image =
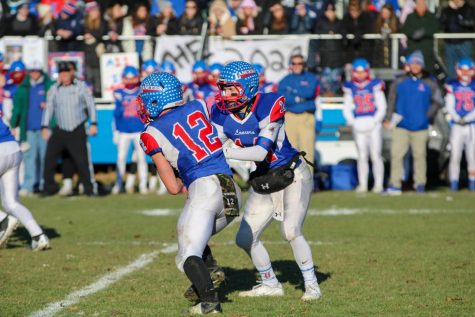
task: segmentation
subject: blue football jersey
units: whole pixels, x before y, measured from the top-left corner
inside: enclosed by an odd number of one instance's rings
[[[191,82],[186,85],[185,89],[190,91],[193,99],[205,100],[208,104],[210,100],[214,100],[214,97],[216,93],[215,88],[214,90],[212,85],[207,84],[199,85],[193,82]]]
[[[343,92],[351,92],[353,99],[355,107],[353,111],[353,114],[355,118],[363,116],[374,116],[376,112],[375,95],[375,90],[384,90],[384,82],[379,79],[373,79],[362,85],[360,85],[352,81],[348,81],[343,84]]]
[[[3,120],[3,105],[2,103],[3,97],[0,96],[0,143],[11,141],[14,141],[15,139],[10,130]]]
[[[463,118],[468,114],[475,110],[475,80],[473,80],[467,85],[463,85],[459,80],[454,80],[449,82],[446,86],[448,92],[453,94],[455,98],[455,110],[458,115]]]
[[[144,151],[151,156],[159,152],[161,152],[174,168],[178,169],[180,176],[187,187],[198,178],[220,173],[222,174],[233,175],[225,159],[222,149],[222,144],[218,136],[216,128],[209,122],[209,115],[206,106],[203,101],[194,100],[176,108],[162,115],[149,124],[141,135],[141,144]]]
[[[139,93],[140,89],[139,87],[134,89],[127,89],[123,88],[115,90],[113,94],[115,101],[115,105],[114,116],[116,129],[121,132],[128,133],[143,132],[144,126],[137,113],[138,105],[136,98]]]
[[[261,162],[256,162],[258,169],[262,171],[282,166],[289,162],[298,152],[289,142],[286,135],[284,125],[280,129],[276,140],[270,140],[259,135],[262,129],[272,122],[283,122],[285,113],[285,101],[284,97],[276,93],[268,93],[264,94],[257,94],[255,101],[248,115],[243,120],[233,114],[218,109],[215,104],[212,108],[211,118],[213,123],[221,134],[232,140],[237,145],[241,147],[250,147],[255,145],[259,145],[268,150],[268,154],[265,160]]]

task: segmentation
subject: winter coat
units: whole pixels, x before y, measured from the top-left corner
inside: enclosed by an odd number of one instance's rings
[[[428,11],[423,16],[419,16],[416,11],[408,16],[401,30],[408,38],[408,43],[406,55],[410,54],[418,49],[423,53],[425,62],[425,68],[428,72],[432,73],[434,69],[435,58],[434,55],[434,41],[433,36],[439,29],[439,23],[434,14]]]
[[[318,44],[318,50],[320,58],[319,66],[324,67],[336,68],[343,67],[343,49],[341,40],[320,40]],[[341,34],[341,20],[337,19],[330,21],[324,14],[317,22],[314,31],[315,34]]]
[[[20,127],[20,141],[25,141],[26,139],[27,123],[28,119],[29,101],[30,89],[31,85],[29,76],[27,76],[18,88],[15,94],[13,102],[14,104],[12,112],[12,116],[10,120],[10,124],[13,128]],[[50,88],[55,82],[49,79],[49,77],[45,74],[43,74],[45,87],[45,96]],[[52,128],[55,124],[53,119],[51,125]]]

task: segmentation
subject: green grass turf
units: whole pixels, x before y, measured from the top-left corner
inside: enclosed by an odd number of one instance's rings
[[[253,287],[257,277],[250,260],[233,242],[238,225],[234,224],[213,238],[211,242],[214,254],[227,273],[227,282],[219,288],[225,316],[475,316],[475,195],[465,191],[459,193],[437,192],[424,195],[406,194],[400,197],[383,197],[371,194],[361,196],[348,192],[330,192],[314,194],[311,204],[311,215],[307,217],[304,228],[305,237],[310,241],[324,298],[316,303],[301,303],[302,290],[301,276],[289,245],[282,241],[278,222],[274,222],[263,235],[277,274],[287,294],[281,298],[238,298],[238,292]],[[7,249],[0,250],[0,317],[27,316],[53,302],[64,299],[66,295],[93,283],[103,276],[134,261],[142,254],[164,249],[165,243],[174,243],[177,214],[169,216],[144,216],[140,211],[159,208],[180,209],[184,203],[185,196],[118,195],[98,198],[31,198],[23,200],[50,236],[53,249],[45,252],[33,253],[27,247],[29,237],[22,226],[17,230]],[[64,308],[55,316],[182,316],[181,311],[190,305],[181,295],[188,285],[186,277],[175,268],[174,253],[158,255],[151,264],[126,276],[103,290],[85,297],[76,304]],[[354,215],[318,215],[323,211],[329,213],[344,209]]]

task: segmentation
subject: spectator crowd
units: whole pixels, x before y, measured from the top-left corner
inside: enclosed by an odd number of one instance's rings
[[[315,101],[318,96],[335,96],[345,94],[346,107],[358,106],[358,89],[366,89],[366,81],[373,77],[370,68],[390,68],[392,45],[399,44],[401,56],[410,57],[404,64],[406,75],[396,80],[385,93],[383,83],[376,85],[388,99],[387,109],[379,112],[377,136],[381,134],[381,126],[395,128],[390,183],[393,193],[401,189],[402,159],[410,146],[414,155],[416,180],[419,191],[425,191],[426,157],[427,130],[438,109],[443,107],[441,84],[435,76],[443,70],[449,79],[457,79],[460,59],[473,56],[473,39],[451,39],[444,41],[444,61],[434,56],[434,34],[439,32],[450,33],[475,33],[475,8],[467,0],[450,0],[435,13],[429,11],[425,0],[392,1],[350,0],[343,15],[339,17],[335,0],[284,0],[256,0],[108,1],[54,0],[1,1],[0,22],[0,36],[49,36],[56,39],[48,42],[48,50],[62,52],[83,51],[85,55],[85,82],[74,76],[74,64],[59,64],[60,81],[53,83],[36,62],[26,65],[19,61],[12,62],[8,70],[3,70],[3,55],[0,56],[0,89],[4,115],[12,127],[19,127],[17,138],[24,143],[25,163],[36,168],[25,168],[23,193],[28,194],[40,189],[49,195],[57,192],[53,178],[56,158],[62,158],[65,184],[69,184],[72,175],[77,171],[85,193],[92,196],[97,191],[87,146],[84,122],[93,120],[88,132],[91,136],[97,134],[96,117],[92,99],[101,95],[100,57],[103,53],[138,52],[141,69],[128,68],[122,75],[123,84],[115,93],[115,143],[121,146],[118,162],[118,181],[112,192],[129,191],[135,179],[126,179],[125,157],[130,143],[137,149],[136,135],[141,129],[131,110],[139,82],[149,73],[160,70],[175,74],[173,62],[152,60],[155,43],[142,36],[181,35],[201,35],[205,24],[207,34],[227,38],[237,35],[274,35],[297,34],[344,35],[342,39],[310,40],[308,56],[294,55],[289,61],[290,74],[278,83],[269,83],[265,78],[265,69],[260,65],[254,65],[260,76],[261,92],[275,91],[285,96],[287,104],[288,135],[294,145],[307,152],[312,161],[315,136]],[[193,80],[185,85],[185,99],[203,99],[210,106],[217,91],[216,83],[222,64],[208,65],[203,60],[193,64]],[[413,97],[422,90],[430,92],[420,96],[420,118],[406,109],[402,97]],[[134,156],[139,163],[140,193],[147,193],[147,182],[144,178],[148,168],[143,157]],[[356,82],[353,73],[361,65],[369,77]],[[399,42],[390,41],[391,33],[404,33],[407,39]],[[360,114],[347,111],[347,120],[358,122]],[[380,151],[369,150],[372,161],[380,160]],[[374,41],[363,36],[372,33],[381,34],[381,39]],[[72,138],[82,146],[71,148],[68,142]],[[157,178],[149,181],[149,187],[156,191]],[[74,93],[79,99],[72,102],[67,98]],[[59,103],[68,105],[72,110],[57,107]],[[356,83],[341,86],[345,79]],[[393,113],[403,116],[396,123]],[[359,191],[367,190],[366,179]],[[353,64],[362,58],[367,64]],[[383,185],[378,177],[378,192]],[[366,144],[362,133],[360,144]],[[63,192],[71,193],[70,185]],[[360,174],[367,175],[366,166]],[[126,126],[130,120],[135,127]],[[375,108],[367,113],[377,113]]]

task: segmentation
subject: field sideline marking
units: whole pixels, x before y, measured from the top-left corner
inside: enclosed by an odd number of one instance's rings
[[[163,241],[119,241],[113,240],[115,241],[95,241],[83,243],[81,242],[76,243],[77,245],[98,246],[118,245],[135,246],[144,246],[163,245]],[[288,241],[282,240],[263,240],[262,242],[267,245],[286,245],[290,243]],[[216,245],[221,246],[235,245],[235,240],[231,240],[222,242],[216,241],[217,242],[211,241],[210,244],[212,246]],[[309,245],[332,245],[336,242],[326,241],[322,241],[318,240],[314,241],[307,240]]]
[[[125,276],[146,266],[152,262],[159,254],[164,254],[176,252],[178,248],[176,243],[154,252],[141,254],[137,259],[126,266],[121,267],[110,273],[105,275],[93,283],[69,294],[61,301],[53,302],[49,304],[43,309],[32,313],[29,317],[49,317],[53,316],[63,309],[78,303],[82,298],[95,293],[118,281]]]
[[[306,216],[349,216],[365,214],[393,215],[398,214],[420,214],[443,213],[450,213],[467,212],[464,210],[436,209],[413,208],[405,209],[406,210],[383,208],[379,209],[375,208],[374,209],[364,208],[339,208],[335,207],[333,208],[323,209],[309,208]],[[179,215],[180,209],[152,209],[146,210],[139,211],[140,214],[148,216],[174,216]]]

